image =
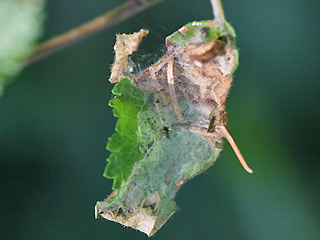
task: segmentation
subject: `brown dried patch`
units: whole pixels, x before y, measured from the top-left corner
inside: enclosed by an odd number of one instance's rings
[[[217,39],[206,43],[196,44],[190,44],[181,48],[169,47],[167,54],[154,64],[136,76],[132,81],[136,86],[143,91],[160,93],[164,95],[169,99],[173,97],[168,84],[168,63],[173,60],[174,89],[177,99],[184,98],[196,103],[208,117],[211,121],[211,134],[211,142],[213,143],[221,138],[221,134],[214,131],[216,125],[226,125],[226,121],[225,102],[232,83],[232,78],[231,74],[235,64],[236,52],[228,43]],[[202,134],[205,139],[210,138],[207,134]],[[203,132],[203,129],[198,129],[198,132]]]
[[[159,205],[161,201],[161,198],[157,191],[149,197],[143,200],[142,199],[144,195],[144,190],[142,193],[141,189],[134,195],[140,195],[138,202],[132,202],[126,198],[122,204],[114,204],[110,206],[96,205],[96,218],[100,216],[108,220],[120,223],[125,226],[134,228],[141,231],[150,236],[162,226],[155,226],[157,219],[157,210]],[[112,201],[118,191],[114,191],[113,194],[108,197],[104,202]],[[135,189],[130,189],[129,193],[136,192],[137,188],[136,186]],[[125,196],[128,198],[128,195]]]
[[[185,33],[189,31],[190,29],[185,25],[179,29],[178,28],[178,32],[183,33]]]
[[[128,56],[132,54],[133,52],[137,51],[140,44],[142,40],[149,32],[150,31],[142,29],[138,32],[136,32],[132,34],[125,34],[117,35],[116,42],[114,47],[115,55],[115,59],[114,63],[112,67],[111,75],[109,80],[112,84],[113,83],[119,82],[122,78],[127,77],[125,76],[126,71],[125,70],[128,66]]]

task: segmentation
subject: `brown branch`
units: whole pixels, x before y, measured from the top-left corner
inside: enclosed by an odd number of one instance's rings
[[[37,47],[32,55],[24,62],[23,66],[25,67],[30,65],[70,45],[82,39],[100,31],[112,25],[120,22],[133,16],[157,3],[161,2],[163,0],[148,0],[143,2],[136,0],[129,0],[121,5],[88,22],[67,32],[52,38],[42,43]]]

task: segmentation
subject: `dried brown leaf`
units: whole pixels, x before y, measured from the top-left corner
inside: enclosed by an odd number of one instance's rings
[[[138,32],[136,32],[132,34],[125,34],[117,35],[116,40],[115,46],[114,47],[115,55],[115,59],[114,63],[112,67],[111,75],[109,80],[111,83],[115,83],[120,81],[120,80],[126,76],[126,72],[129,72],[126,70],[128,67],[128,58],[133,52],[137,51],[140,44],[144,36],[145,37],[149,32],[150,31],[143,29],[142,29]]]

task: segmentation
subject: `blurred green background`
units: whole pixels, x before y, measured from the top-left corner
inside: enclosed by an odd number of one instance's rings
[[[253,239],[320,239],[320,233],[320,71],[319,48],[320,30],[320,1],[277,0],[261,1],[246,0],[240,1],[223,0],[226,17],[236,30],[240,49],[240,62],[227,103],[230,130],[254,173],[250,175],[244,171],[227,143],[224,150],[215,165],[203,174],[188,182],[178,193],[176,199],[179,210],[152,239]],[[139,48],[141,66],[147,66],[162,54],[165,37],[189,21],[213,18],[209,0],[166,1],[130,19],[93,36],[25,69],[12,85],[6,88],[0,102],[0,239],[148,239],[141,233],[103,219],[94,219],[94,205],[97,200],[103,200],[111,191],[112,181],[102,177],[108,153],[105,149],[107,138],[112,135],[116,121],[107,102],[112,98],[108,78],[113,60],[113,47],[116,33],[130,33],[143,27],[152,31]],[[47,2],[47,18],[43,40],[59,34],[113,8],[123,2],[119,0],[93,0],[89,1],[69,0],[56,0]]]

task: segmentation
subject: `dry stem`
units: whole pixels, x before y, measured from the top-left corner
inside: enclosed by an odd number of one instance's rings
[[[253,170],[249,168],[249,167],[245,161],[245,160],[242,155],[239,149],[234,141],[232,137],[225,127],[221,125],[220,125],[216,127],[218,128],[216,129],[221,130],[222,133],[228,141],[233,149],[241,164],[245,170],[249,173],[253,173]]]
[[[173,68],[173,64],[174,60],[173,58],[168,62],[167,69],[167,77],[169,92],[174,109],[177,115],[179,121],[182,122],[183,122],[183,118],[182,115],[177,98],[175,91],[174,84]]]

